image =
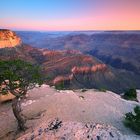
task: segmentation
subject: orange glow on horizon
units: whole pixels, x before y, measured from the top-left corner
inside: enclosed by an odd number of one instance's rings
[[[140,1],[136,0],[133,0],[134,2],[131,0],[118,0],[115,5],[112,0],[106,0],[106,3],[102,5],[97,8],[90,8],[85,11],[83,9],[83,12],[79,14],[75,13],[75,15],[69,16],[52,16],[51,18],[46,16],[39,15],[39,19],[34,15],[33,14],[34,18],[30,17],[32,18],[22,17],[22,16],[17,18],[16,16],[12,17],[10,14],[11,17],[0,18],[0,24],[1,22],[0,28],[8,28],[14,30],[28,30],[57,31],[62,31],[91,30],[140,30]],[[87,4],[89,2],[94,2],[94,0],[87,0]],[[111,2],[112,1],[112,3],[107,3],[107,2]],[[85,0],[81,0],[81,2],[83,1]],[[105,0],[101,0],[104,1],[105,1]],[[118,5],[116,4],[119,3]]]

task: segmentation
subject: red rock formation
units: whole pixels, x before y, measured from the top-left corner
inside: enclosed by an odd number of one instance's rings
[[[73,74],[80,74],[93,73],[99,71],[103,71],[107,69],[107,66],[104,64],[98,64],[96,65],[95,65],[91,67],[85,67],[87,66],[81,67],[76,67],[76,66],[71,69],[73,70],[71,70]]]
[[[53,84],[55,85],[60,84],[63,82],[64,83],[70,83],[70,82],[73,78],[73,74],[84,74],[82,75],[90,73],[94,73],[98,71],[101,71],[102,72],[106,70],[107,68],[108,67],[104,64],[98,64],[91,67],[86,66],[80,67],[76,67],[78,66],[73,67],[71,71],[73,73],[71,75],[67,76],[58,76],[53,80]]]
[[[107,69],[107,66],[104,64],[97,64],[99,65],[92,66],[91,71],[94,72],[99,71],[103,71]]]
[[[5,29],[0,29],[0,48],[11,47],[20,46],[22,42],[20,38],[15,34],[15,32]]]
[[[93,58],[89,57],[85,57],[83,60],[83,62],[88,62],[86,63],[91,62],[93,61]]]
[[[68,82],[69,83],[72,77],[70,76],[65,77],[67,76],[57,76],[53,81],[54,86],[55,85],[60,84],[63,82],[66,82],[64,83]]]

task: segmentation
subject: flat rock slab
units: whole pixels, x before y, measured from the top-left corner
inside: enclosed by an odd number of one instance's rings
[[[124,140],[124,136],[115,128],[111,126],[103,124],[88,123],[72,122],[64,122],[57,120],[55,120],[47,124],[44,124],[44,123],[37,128],[31,133],[29,133],[25,135],[18,139],[19,140],[32,140],[30,139],[39,140]]]
[[[119,133],[115,130],[116,134],[122,134],[125,140],[140,140],[140,136],[137,135],[128,128],[125,127],[123,123],[125,113],[131,112],[136,105],[140,105],[140,103],[133,101],[128,101],[123,99],[118,95],[110,91],[103,92],[93,89],[83,92],[80,90],[71,91],[73,90],[64,90],[60,91],[46,85],[41,86],[43,87],[33,89],[29,93],[27,98],[22,103],[23,114],[31,120],[27,121],[26,125],[29,129],[24,133],[17,135],[9,134],[10,131],[16,132],[17,124],[11,108],[11,103],[1,104],[0,109],[0,139],[5,140],[9,140],[13,138],[11,136],[18,138],[22,138],[23,135],[27,134],[28,139],[35,135],[39,138],[44,139],[41,137],[47,137],[51,140],[55,139],[70,135],[70,139],[73,134],[72,140],[77,139],[80,134],[81,140],[85,140],[86,135],[91,140],[92,140],[92,137],[88,136],[86,130],[89,128],[85,128],[85,125],[90,122],[92,125],[99,124],[105,128],[105,124],[113,129],[121,131]],[[61,128],[59,126],[60,132],[50,131],[46,133],[44,131],[45,128],[47,128],[49,123],[48,120],[54,120],[54,118],[59,118],[63,122]],[[112,133],[106,133],[111,129],[107,129],[104,136],[110,137],[114,134]],[[93,140],[100,139],[100,137],[96,137],[99,135],[96,135]],[[81,133],[85,133],[86,133],[82,139]],[[96,134],[94,128],[94,132],[91,132],[91,135]],[[55,138],[53,133],[57,134],[57,138]],[[38,137],[38,133],[41,133],[41,136]],[[35,131],[32,134],[32,128]],[[66,128],[66,132],[62,131]],[[68,131],[73,132],[68,134]],[[138,92],[138,99],[140,97]],[[8,133],[8,139],[6,138]],[[106,140],[105,138],[100,140]],[[67,136],[65,139],[67,140]],[[41,129],[39,127],[40,125]],[[83,128],[85,129],[80,129]],[[43,134],[42,132],[43,129]],[[104,131],[99,131],[102,132]]]

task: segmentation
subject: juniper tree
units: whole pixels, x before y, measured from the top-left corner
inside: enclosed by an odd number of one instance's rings
[[[27,62],[20,60],[8,60],[4,61],[0,61],[0,94],[8,94],[9,92],[15,96],[15,97],[12,101],[12,108],[14,115],[17,120],[18,124],[20,130],[24,130],[26,129],[25,124],[26,120],[22,113],[21,108],[21,98],[25,97],[25,96],[27,93],[27,91],[33,88],[38,84],[39,85],[43,84],[43,80],[42,75],[38,66],[35,66]]]

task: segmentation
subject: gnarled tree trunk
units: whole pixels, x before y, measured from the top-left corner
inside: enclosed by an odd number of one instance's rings
[[[21,112],[21,105],[20,98],[16,97],[13,99],[12,106],[13,112],[15,117],[17,120],[19,129],[23,131],[26,129],[25,124],[26,121],[24,117]]]

